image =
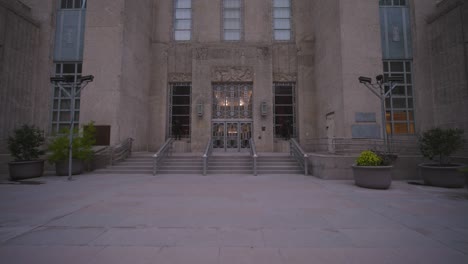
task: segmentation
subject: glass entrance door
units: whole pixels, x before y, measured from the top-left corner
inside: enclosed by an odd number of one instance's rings
[[[249,141],[251,137],[252,133],[252,123],[243,121],[217,121],[213,123],[212,128],[213,150],[215,151],[230,152],[234,152],[249,151]]]

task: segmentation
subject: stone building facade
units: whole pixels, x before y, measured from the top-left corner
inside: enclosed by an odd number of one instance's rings
[[[76,114],[81,124],[93,121],[98,125],[110,127],[110,144],[115,144],[129,137],[135,138],[134,151],[156,151],[168,137],[182,134],[177,144],[177,151],[202,152],[210,137],[215,138],[218,151],[242,151],[246,139],[253,138],[259,152],[277,152],[288,151],[283,137],[297,137],[302,144],[336,138],[380,138],[382,124],[379,100],[357,80],[359,76],[402,75],[405,79],[398,94],[387,103],[387,130],[395,137],[414,139],[416,134],[433,126],[460,127],[468,131],[467,43],[468,37],[468,4],[461,0],[366,0],[358,1],[336,0],[138,0],[0,0],[0,62],[1,90],[0,137],[4,154],[5,139],[14,127],[26,122],[36,123],[50,135],[67,124],[66,107],[56,106],[65,99],[56,95],[48,79],[56,74],[95,75],[95,80],[82,91]],[[82,53],[71,54],[61,50],[68,46],[82,48]],[[399,58],[398,44],[405,51]],[[73,11],[76,19],[67,20]]]

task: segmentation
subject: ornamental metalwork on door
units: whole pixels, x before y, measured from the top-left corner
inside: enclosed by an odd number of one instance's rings
[[[252,83],[218,83],[213,85],[212,137],[213,141],[213,149],[217,151],[247,151],[249,148],[249,141],[252,135]]]

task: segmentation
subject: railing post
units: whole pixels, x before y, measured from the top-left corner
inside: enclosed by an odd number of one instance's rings
[[[308,156],[306,153],[304,156],[304,168],[305,174],[307,177],[308,173]]]
[[[208,158],[206,154],[204,155],[203,156],[203,175],[206,176],[207,172],[207,158]]]
[[[257,176],[257,157],[259,157],[255,154],[253,157],[254,169],[254,176]]]
[[[111,146],[110,145],[109,152],[109,163],[111,167],[113,164],[113,160],[114,148]]]
[[[154,155],[153,156],[153,175],[155,176],[157,172],[157,165],[158,155],[156,154]]]

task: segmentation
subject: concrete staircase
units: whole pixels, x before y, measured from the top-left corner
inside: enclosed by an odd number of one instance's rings
[[[253,175],[252,158],[246,153],[230,153],[215,154],[209,159],[207,175],[224,174],[232,174]],[[259,175],[264,174],[302,174],[303,172],[296,160],[286,154],[268,153],[259,155],[257,162],[257,172]],[[158,174],[202,174],[203,168],[203,161],[200,154],[180,154],[176,153],[171,156],[166,157],[158,169]],[[153,168],[153,153],[143,152],[133,152],[131,157],[122,162],[103,169],[96,170],[95,173],[102,174],[152,174]]]

